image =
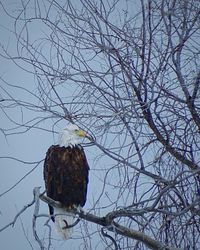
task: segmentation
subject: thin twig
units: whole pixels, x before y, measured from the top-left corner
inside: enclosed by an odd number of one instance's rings
[[[4,230],[10,226],[14,227],[15,224],[20,215],[28,208],[32,206],[35,202],[35,198],[33,198],[33,200],[22,208],[15,216],[12,222],[11,222],[2,228],[1,227],[0,232],[4,231]]]
[[[102,227],[101,230],[102,235],[106,238],[110,239],[114,245],[115,249],[116,250],[118,250],[118,246],[116,242],[112,236],[111,236],[106,232],[103,231],[107,228],[106,227]]]
[[[2,193],[1,192],[0,197],[4,195],[10,191],[14,188],[20,183],[22,182],[20,181],[23,181],[28,175],[34,171],[43,160],[42,160],[38,162],[35,167],[34,167],[29,171],[19,180],[13,185],[8,189]]]

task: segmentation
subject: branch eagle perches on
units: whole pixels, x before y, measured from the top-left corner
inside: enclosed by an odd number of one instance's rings
[[[168,246],[165,245],[160,242],[155,240],[141,232],[123,226],[119,224],[114,221],[115,216],[115,211],[107,214],[106,216],[100,217],[90,213],[86,212],[82,209],[83,208],[79,209],[74,208],[69,211],[75,214],[79,217],[76,221],[71,227],[76,225],[79,221],[81,219],[87,220],[87,221],[98,224],[104,227],[109,231],[114,232],[117,234],[137,240],[141,242],[147,247],[150,249],[159,250],[157,249],[168,250],[181,250],[181,249]],[[43,193],[39,195],[39,198],[46,203],[54,207],[60,208],[62,207],[60,203],[46,196]]]

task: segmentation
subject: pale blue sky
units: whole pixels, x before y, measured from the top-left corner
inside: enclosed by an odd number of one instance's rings
[[[26,133],[8,136],[5,138],[2,132],[0,135],[1,150],[0,157],[13,157],[27,162],[38,161],[44,159],[46,151],[50,145],[55,142],[57,136],[53,137],[52,133],[33,129]],[[13,189],[1,197],[0,198],[0,228],[12,221],[17,212],[30,202],[33,198],[32,193],[34,187],[41,186],[41,191],[44,191],[43,172],[43,164],[40,164],[35,170]],[[32,223],[32,219],[33,207],[31,207],[18,219],[14,227],[10,227],[0,233],[1,249],[8,250],[18,249],[22,250],[33,249],[38,249],[38,246],[33,239],[31,223]],[[11,159],[5,158],[1,159],[0,192],[1,194],[10,188],[32,169],[37,164],[23,164]],[[34,77],[23,71],[11,62],[0,57],[0,76],[10,84],[27,87],[31,90],[35,92]],[[13,20],[5,16],[0,5],[0,21],[1,43],[9,47],[9,51],[15,51],[15,43],[13,34],[8,31],[13,29]],[[26,120],[30,119],[33,114],[32,112],[24,114],[23,118],[20,108],[6,110],[15,122],[20,122],[22,119]],[[66,249],[66,244],[72,249],[77,249],[77,241],[71,240],[66,243],[66,242],[59,241],[58,237],[53,234],[58,239],[52,241],[54,248],[52,249]],[[14,90],[2,82],[0,86],[12,93],[13,97],[22,100],[30,97],[25,93],[18,89]],[[8,1],[1,1],[8,10],[12,13],[16,13],[16,7],[18,6],[18,2],[14,0],[10,0]],[[1,128],[11,128],[13,125],[6,116],[1,111]],[[38,231],[39,237],[44,237],[46,229],[43,225],[45,221],[41,219],[42,223],[38,223]],[[52,127],[52,121],[44,122],[43,127],[50,131]],[[41,213],[48,213],[48,209],[46,204],[41,204]],[[5,92],[0,88],[0,94],[5,98]],[[28,240],[24,237],[26,233]],[[36,36],[38,36],[38,28]],[[59,130],[59,126],[55,129]],[[30,241],[32,245],[30,245],[28,241]]]
[[[56,142],[57,138],[57,134],[53,135],[52,128],[57,132],[65,125],[65,121],[60,122],[53,127],[55,120],[49,119],[39,124],[42,129],[32,129],[24,133],[16,134],[4,137],[3,133],[0,133],[1,150],[0,157],[11,157],[19,159],[26,162],[33,162],[43,160],[49,146]],[[12,221],[17,212],[30,202],[33,198],[32,193],[34,187],[41,186],[41,191],[44,191],[43,170],[42,162],[38,167],[13,189],[0,197],[0,228]],[[6,91],[12,94],[12,97],[22,101],[26,101],[30,103],[37,104],[38,99],[33,96],[38,94],[34,76],[20,69],[12,62],[4,59],[0,56],[0,77],[7,82],[0,81],[0,94],[3,98],[8,97]],[[5,250],[20,249],[20,250],[35,249],[39,249],[38,244],[34,241],[32,233],[32,216],[34,207],[32,206],[22,215],[13,228],[11,227],[0,233],[0,240],[1,244]],[[105,208],[101,210],[101,214],[105,213],[109,195],[107,198],[103,191],[102,193],[104,176],[101,168],[108,167],[111,163],[107,158],[106,163],[95,157],[100,153],[95,146],[85,148],[88,161],[91,168],[89,178],[88,197],[85,209],[91,209],[100,195],[105,204],[96,204],[96,207],[105,206]],[[18,182],[21,178],[34,168],[36,164],[21,163],[12,159],[5,158],[1,158],[0,192],[1,194]],[[16,51],[16,42],[14,34],[9,31],[13,30],[14,20],[3,13],[0,5],[0,22],[1,42],[11,53]],[[10,109],[6,109],[6,114],[1,111],[1,127],[5,129],[13,128],[13,123],[8,119],[12,118],[15,123],[23,123],[34,118],[36,114],[34,111],[26,111],[22,110],[18,107]],[[76,238],[63,243],[53,232],[52,249],[76,249],[82,241],[77,238],[81,237],[78,225],[75,236]],[[1,1],[10,13],[16,15],[19,11],[18,7],[19,3],[15,0],[5,1]],[[39,237],[47,237],[47,230],[44,225],[45,219],[38,219],[37,229]],[[36,39],[45,33],[42,26],[33,26],[30,35]],[[94,232],[91,239],[97,249],[102,249],[102,245],[98,245],[98,241],[102,240],[96,237],[96,227],[93,227]],[[48,214],[48,209],[47,205],[41,202],[40,213]],[[14,88],[8,85],[10,84],[28,89],[33,95],[29,94],[18,88]],[[87,235],[86,227],[81,223],[82,231]],[[111,191],[113,196],[115,191]],[[92,226],[89,224],[90,230]],[[8,114],[10,118],[5,115]]]

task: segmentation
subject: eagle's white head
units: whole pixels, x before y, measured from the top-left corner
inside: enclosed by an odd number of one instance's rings
[[[85,137],[86,133],[80,129],[77,125],[73,124],[68,124],[63,130],[60,134],[59,137],[59,145],[62,146],[66,146],[64,147],[71,146],[75,146],[75,145],[80,143],[81,138]]]

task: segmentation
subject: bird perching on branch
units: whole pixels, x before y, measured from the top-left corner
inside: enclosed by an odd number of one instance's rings
[[[66,211],[74,208],[83,207],[86,201],[87,188],[88,180],[88,174],[89,168],[83,147],[80,144],[80,139],[86,136],[85,132],[79,129],[79,127],[73,124],[69,124],[60,134],[59,143],[58,145],[53,145],[48,149],[44,163],[44,177],[47,196],[56,201],[60,201],[62,208],[55,208],[49,205],[49,209],[52,220],[55,222],[55,228],[59,236],[63,239],[68,239],[71,235],[73,231],[73,227],[69,227],[75,222],[75,215]]]

